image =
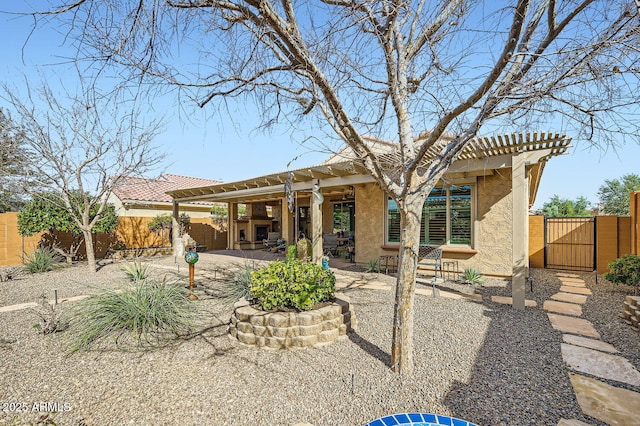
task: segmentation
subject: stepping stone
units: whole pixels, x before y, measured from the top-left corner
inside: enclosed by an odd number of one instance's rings
[[[571,282],[580,283],[584,284],[586,282],[582,279],[577,277],[559,277],[559,280],[563,282]]]
[[[566,293],[560,292],[562,293],[557,293],[551,296],[551,300],[552,299],[565,302],[580,304],[584,304],[587,300],[587,296],[573,293]]]
[[[503,304],[512,305],[513,301],[512,302],[512,297],[498,296],[492,296],[491,298],[492,302]],[[537,305],[536,301],[525,299],[525,306],[528,307],[536,307]]]
[[[391,290],[391,288],[392,287],[383,285],[377,284],[368,284],[358,287],[360,288],[376,290]]]
[[[556,276],[561,277],[578,278],[579,278],[579,275],[571,273],[567,273],[561,272],[559,273],[557,273]]]
[[[572,345],[565,343],[561,343],[561,350],[563,359],[569,368],[594,376],[636,386],[640,386],[640,374],[627,359],[620,356],[600,352],[592,349]]]
[[[81,296],[77,296],[60,299],[58,303],[69,302],[77,301],[86,299],[87,298],[91,297],[91,295],[79,295]],[[50,302],[49,300],[49,304],[53,305],[55,304],[55,300],[51,300]],[[120,293],[122,291],[116,290],[116,293]]]
[[[336,280],[336,288],[361,288],[367,284],[367,281],[363,281],[350,279],[350,280],[344,279],[346,280],[339,280],[341,281]]]
[[[592,426],[589,424],[576,419],[568,419],[570,420],[565,419],[561,419],[557,426]]]
[[[590,295],[593,293],[587,288],[576,287],[570,286],[561,286],[560,288],[560,292],[564,292],[578,294],[586,295]]]
[[[38,306],[38,303],[32,302],[28,303],[26,303],[11,305],[0,307],[0,313],[4,312],[8,312],[20,310],[29,308],[33,308]]]
[[[594,349],[604,352],[618,353],[618,350],[612,345],[608,343],[602,341],[574,335],[568,334],[563,334],[563,341],[566,343],[587,348]]]
[[[576,316],[582,316],[582,309],[580,305],[550,300],[546,300],[543,305],[543,309],[549,311],[564,314]]]
[[[392,286],[387,283],[383,281],[373,280],[368,280],[370,281],[366,282],[367,285],[371,285],[381,287],[385,287],[389,288]]]
[[[438,295],[442,297],[447,298],[461,300],[469,300],[477,301],[481,302],[483,300],[481,295],[477,294],[469,294],[450,292],[442,289],[438,289]],[[416,294],[427,296],[433,296],[432,288],[417,288],[415,291]]]
[[[625,389],[617,388],[597,380],[580,375],[569,373],[570,380],[574,389],[578,403],[585,414],[611,425],[631,425],[638,424],[638,413],[640,413],[640,393],[635,392]]]
[[[562,332],[571,333],[598,339],[600,338],[600,334],[596,331],[591,322],[584,319],[549,313],[547,314],[553,328]]]
[[[580,282],[562,282],[562,286],[576,287],[581,288],[586,288],[586,284],[584,282],[578,283]]]

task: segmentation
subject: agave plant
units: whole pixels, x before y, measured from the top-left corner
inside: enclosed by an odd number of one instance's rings
[[[36,250],[31,253],[25,253],[26,261],[25,260],[24,270],[32,274],[50,271],[55,267],[53,266],[61,261],[55,251],[46,247],[36,249]]]
[[[462,276],[464,283],[469,284],[475,286],[484,284],[484,279],[482,277],[481,273],[477,270],[471,267],[464,269]]]
[[[150,271],[149,265],[145,263],[144,265],[140,260],[136,260],[133,262],[127,262],[121,269],[127,276],[132,282],[138,282],[146,280],[148,278]]]
[[[380,260],[376,258],[372,258],[367,260],[367,265],[365,268],[365,272],[379,272],[380,268],[379,261]]]

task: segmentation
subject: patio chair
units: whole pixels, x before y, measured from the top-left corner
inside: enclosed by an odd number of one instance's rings
[[[418,259],[418,266],[420,267],[433,268],[435,272],[433,277],[436,278],[439,270],[442,279],[444,279],[442,264],[442,249],[434,246],[421,245],[419,248]]]
[[[263,239],[263,243],[267,250],[277,246],[278,242],[280,238],[280,233],[278,232],[268,232],[268,234],[267,239]]]
[[[336,255],[339,245],[338,238],[336,234],[323,234],[323,255],[333,257]]]

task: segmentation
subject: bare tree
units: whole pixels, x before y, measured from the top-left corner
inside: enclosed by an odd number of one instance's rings
[[[145,124],[140,117],[140,113],[117,97],[77,96],[66,98],[55,95],[46,84],[37,92],[37,96],[23,96],[3,85],[5,97],[14,110],[15,124],[23,136],[23,141],[33,160],[34,177],[40,190],[45,189],[60,195],[62,209],[66,210],[80,229],[85,243],[88,264],[92,272],[97,271],[92,232],[101,218],[107,199],[115,186],[128,176],[145,174],[157,166],[163,157],[151,143],[159,128],[157,121]]]
[[[20,132],[15,130],[11,117],[6,115],[2,109],[0,109],[0,213],[8,211],[16,211],[24,204],[25,200],[24,196],[25,188],[33,188],[33,183],[30,178],[32,162],[27,151],[25,149],[23,136]]]
[[[463,149],[481,129],[493,131],[549,123],[580,138],[598,143],[612,143],[626,140],[638,130],[638,17],[631,1],[595,0],[510,0],[491,2],[456,0],[434,2],[422,0],[175,0],[144,2],[78,0],[34,16],[48,18],[55,15],[71,24],[70,30],[92,55],[82,57],[106,67],[128,70],[133,81],[163,81],[186,90],[202,105],[223,105],[231,96],[254,100],[263,110],[265,124],[282,120],[301,127],[317,117],[321,127],[346,143],[397,205],[401,215],[400,267],[397,281],[391,367],[398,372],[412,371],[413,300],[421,211],[427,195]],[[395,140],[397,144],[390,163],[376,154],[365,141],[366,135]],[[425,165],[424,155],[437,148],[436,159]]]

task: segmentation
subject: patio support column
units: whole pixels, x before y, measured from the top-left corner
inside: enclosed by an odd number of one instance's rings
[[[516,154],[512,157],[512,268],[512,306],[517,309],[524,309],[525,305],[525,287],[527,260],[527,248],[528,242],[527,238],[528,216],[528,187],[526,175],[526,153],[521,152]]]
[[[311,230],[312,252],[312,261],[318,264],[321,264],[323,254],[322,227],[322,223],[323,219],[322,214],[322,205],[324,198],[320,192],[319,180],[318,182],[317,180],[313,187],[311,199]]]
[[[236,232],[234,228],[235,223],[234,221],[237,217],[237,203],[228,202],[227,205],[228,216],[227,219],[227,249],[231,251],[234,247]]]
[[[293,216],[289,211],[286,197],[281,199],[281,211],[280,224],[281,236],[286,242],[287,246],[294,245],[296,243],[293,230],[294,226]]]
[[[172,237],[173,252],[174,256],[182,257],[183,253],[184,248],[181,237],[180,233],[179,214],[179,204],[174,201],[172,207],[172,231],[173,239]]]

